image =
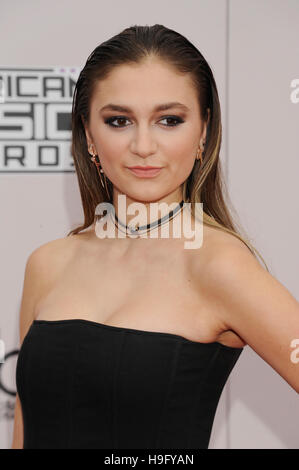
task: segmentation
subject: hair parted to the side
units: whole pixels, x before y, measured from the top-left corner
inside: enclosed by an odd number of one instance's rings
[[[95,87],[99,81],[105,79],[114,68],[123,64],[140,64],[151,57],[161,60],[172,66],[177,73],[189,75],[196,90],[202,120],[208,121],[206,140],[202,164],[196,159],[191,173],[183,185],[183,198],[185,202],[189,202],[193,216],[196,217],[196,207],[194,203],[203,203],[203,223],[230,233],[240,239],[249,249],[255,257],[260,256],[267,270],[269,270],[263,258],[246,236],[240,223],[236,223],[237,214],[231,203],[223,177],[221,162],[219,158],[222,136],[221,109],[216,84],[211,68],[201,53],[189,40],[179,33],[160,24],[156,24],[152,26],[143,26],[135,25],[127,28],[113,37],[97,46],[87,59],[86,63],[80,73],[74,89],[72,112],[72,141],[71,148],[78,180],[84,214],[84,224],[70,231],[67,236],[76,234],[92,225],[94,221],[96,206],[102,202],[113,202],[107,198],[107,193],[100,183],[99,178],[95,165],[91,163],[87,145],[83,121],[89,124],[90,112],[90,105]],[[108,190],[111,196],[113,186],[111,182],[107,177]],[[230,210],[225,201],[229,201]],[[234,212],[234,221],[230,211]]]

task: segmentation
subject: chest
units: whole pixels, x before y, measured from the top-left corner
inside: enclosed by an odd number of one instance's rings
[[[50,290],[43,295],[37,306],[35,318],[42,319],[83,318],[112,325],[154,331],[162,331],[182,335],[192,340],[212,341],[218,333],[218,323],[216,317],[210,314],[204,295],[201,291],[198,276],[198,266],[194,261],[194,254],[177,246],[161,245],[132,251],[124,249],[107,249],[88,257],[88,253],[78,253],[58,276]]]

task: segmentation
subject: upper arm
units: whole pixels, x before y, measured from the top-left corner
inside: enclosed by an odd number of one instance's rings
[[[26,263],[23,283],[23,287],[20,311],[19,314],[19,326],[20,348],[23,342],[23,341],[34,318],[34,307],[35,305],[38,279],[38,267],[40,250],[38,248],[29,256]],[[18,393],[17,393],[15,402],[14,421],[13,436],[12,449],[23,449],[23,422],[22,411]]]
[[[221,312],[221,316],[227,329],[232,329],[260,356],[295,389],[299,393],[299,362],[295,358],[295,346],[298,355],[299,335],[299,303],[282,284],[262,267],[247,247],[235,244],[232,245],[215,253],[207,269],[206,276],[211,293],[217,300],[217,307]]]
[[[24,338],[34,318],[34,312],[36,303],[38,299],[39,290],[41,282],[42,260],[43,251],[41,247],[33,251],[28,258],[26,263],[25,270],[21,303],[19,314],[19,322],[20,344],[21,347]]]
[[[69,239],[61,238],[46,243],[35,249],[30,255],[27,260],[25,271],[19,318],[20,345],[21,344],[35,316],[35,308],[38,302],[48,291],[57,278],[58,274],[61,272],[71,255]]]
[[[29,256],[26,263],[24,276],[21,302],[19,314],[19,326],[20,348],[35,316],[35,306],[42,295],[49,286],[54,277],[55,266],[59,266],[59,260],[62,260],[61,252],[65,244],[65,239],[59,239],[47,243],[35,249]],[[23,422],[21,406],[18,394],[16,396],[14,420],[13,441],[12,448],[23,448]]]
[[[34,250],[28,257],[25,267],[21,304],[19,314],[19,326],[20,348],[34,318],[34,311],[40,289],[42,277],[41,273],[43,269],[43,263],[44,251],[43,246]],[[17,392],[15,405],[14,420],[13,438],[12,449],[23,449],[23,423],[22,410],[18,394]]]

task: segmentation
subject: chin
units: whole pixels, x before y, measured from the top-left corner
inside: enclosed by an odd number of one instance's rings
[[[147,203],[154,202],[158,202],[164,196],[155,196],[151,197],[147,195],[145,198],[144,194],[142,195],[136,195],[130,196],[128,195],[130,198],[137,202]]]

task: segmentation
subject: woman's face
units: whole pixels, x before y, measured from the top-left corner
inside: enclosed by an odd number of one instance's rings
[[[167,65],[155,59],[151,59],[141,65],[118,65],[105,80],[99,81],[92,98],[89,125],[85,127],[88,146],[93,144],[93,150],[98,156],[105,174],[114,186],[114,201],[118,194],[125,194],[129,200],[143,202],[167,200],[168,203],[172,201],[181,201],[182,185],[192,171],[198,147],[201,140],[205,141],[206,126],[201,119],[197,96],[190,79],[187,75],[179,75]],[[136,176],[128,167],[134,166],[149,166],[162,167],[157,175],[149,178]],[[167,109],[155,110],[157,106],[172,102],[181,103],[184,107],[175,104]],[[115,107],[106,107],[111,104]]]

